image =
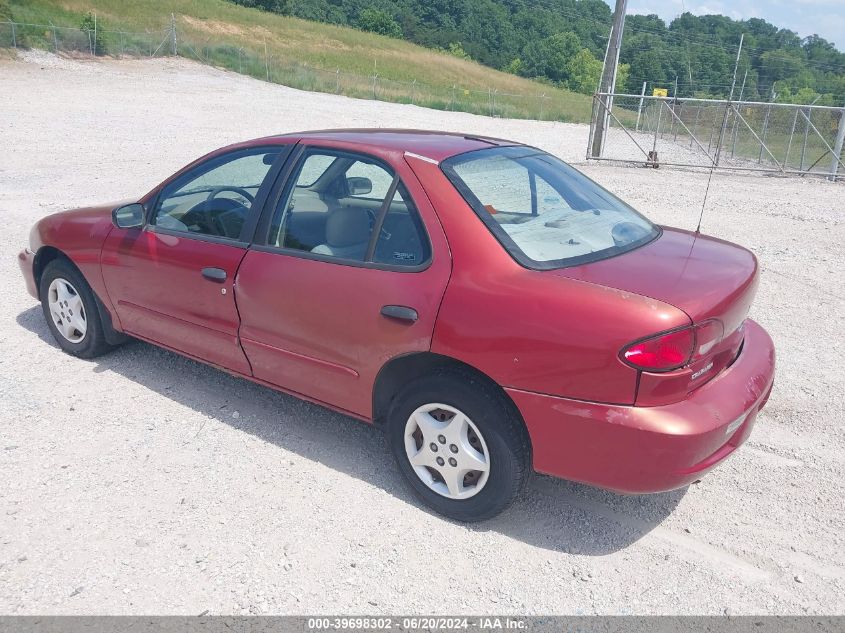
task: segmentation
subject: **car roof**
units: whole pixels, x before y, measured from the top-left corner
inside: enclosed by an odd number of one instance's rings
[[[392,151],[409,152],[439,162],[457,154],[497,146],[520,145],[511,141],[478,135],[426,130],[374,128],[361,128],[357,129],[334,129],[310,131],[286,134],[256,139],[255,143],[276,139],[295,139],[299,142],[335,142],[346,145],[355,145],[361,149],[377,152]]]

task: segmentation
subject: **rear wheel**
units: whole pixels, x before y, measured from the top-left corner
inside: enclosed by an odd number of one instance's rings
[[[388,430],[391,447],[400,469],[415,493],[434,510],[453,519],[469,522],[485,520],[498,514],[510,505],[524,486],[530,471],[530,459],[527,432],[512,406],[495,388],[468,372],[456,370],[445,370],[434,375],[421,378],[407,385],[394,399],[388,419]]]
[[[95,297],[90,287],[76,268],[63,259],[56,259],[47,265],[41,277],[39,289],[43,312],[49,328],[60,347],[68,353],[81,358],[92,358],[103,354],[113,349],[106,340]]]

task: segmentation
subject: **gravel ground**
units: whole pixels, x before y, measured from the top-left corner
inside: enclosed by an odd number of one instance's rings
[[[296,91],[179,60],[77,62],[33,52],[18,61],[0,61],[0,273],[3,281],[0,315],[0,613],[67,613],[436,613],[845,614],[845,547],[843,543],[843,312],[843,203],[845,187],[824,181],[715,174],[703,231],[750,246],[765,270],[752,315],[770,331],[778,347],[780,366],[775,389],[749,443],[699,484],[668,494],[630,498],[538,475],[512,510],[479,526],[456,525],[424,510],[405,489],[380,433],[351,419],[248,383],[146,344],[134,343],[94,362],[63,355],[51,340],[39,308],[25,292],[14,258],[36,219],[64,208],[139,195],[194,157],[231,141],[299,129],[374,125],[447,129],[506,137],[540,146],[570,161],[583,161],[586,126],[503,120]],[[707,178],[704,172],[588,164],[583,170],[661,223],[694,229]]]

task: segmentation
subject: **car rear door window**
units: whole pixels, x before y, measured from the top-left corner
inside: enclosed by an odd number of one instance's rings
[[[307,253],[314,258],[378,264],[401,267],[416,267],[429,260],[430,250],[421,220],[404,185],[387,165],[363,155],[330,152],[325,150],[308,150],[303,156],[294,172],[293,183],[283,195],[271,221],[268,243],[272,246]]]
[[[235,152],[212,159],[165,187],[157,201],[150,221],[151,225],[164,229],[220,238],[238,240],[259,190],[281,148],[261,148]]]

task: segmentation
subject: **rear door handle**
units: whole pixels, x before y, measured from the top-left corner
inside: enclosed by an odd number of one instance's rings
[[[201,272],[203,277],[211,281],[219,283],[223,283],[227,278],[227,273],[222,269],[214,267],[204,267]]]
[[[407,306],[395,305],[386,305],[381,308],[380,314],[384,316],[393,319],[411,322],[416,322],[418,319],[418,314],[416,310]]]

